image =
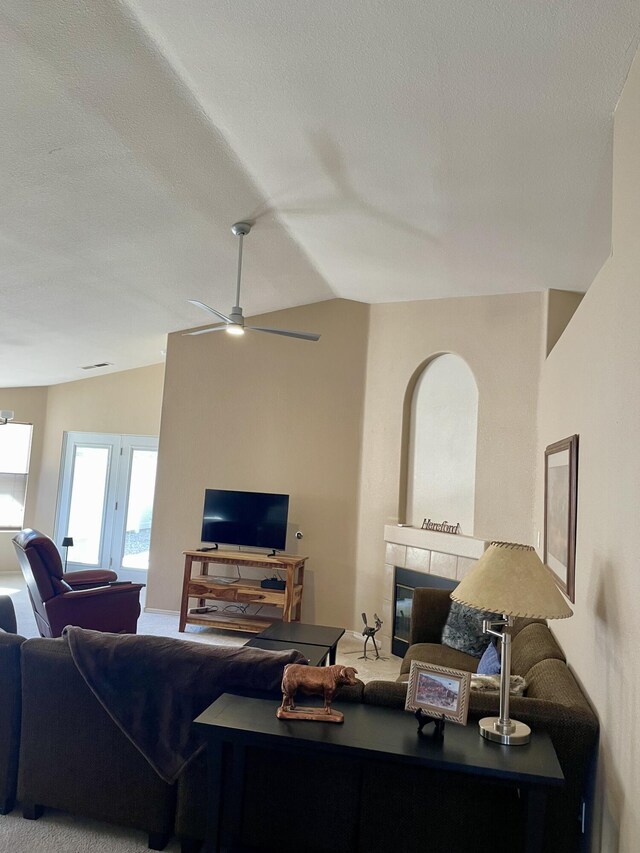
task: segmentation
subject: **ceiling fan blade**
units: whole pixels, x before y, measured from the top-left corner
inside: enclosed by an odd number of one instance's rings
[[[224,330],[228,327],[229,324],[220,324],[222,325],[213,326],[193,331],[183,333],[183,336],[195,336],[217,331]]]
[[[321,338],[320,334],[288,330],[265,327],[246,327],[247,329],[264,332],[295,338],[311,341],[317,341]]]
[[[218,317],[226,323],[232,323],[233,321],[226,315],[225,315],[213,308],[212,308],[204,303],[196,300],[186,300],[190,303],[204,310],[213,314]]]

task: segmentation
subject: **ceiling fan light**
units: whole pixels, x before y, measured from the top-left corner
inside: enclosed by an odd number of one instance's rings
[[[244,329],[242,326],[235,324],[229,324],[226,328],[226,332],[231,335],[239,336],[244,335]]]

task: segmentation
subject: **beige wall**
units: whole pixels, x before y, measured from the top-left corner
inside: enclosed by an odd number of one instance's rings
[[[15,421],[33,424],[31,453],[30,458],[30,473],[28,481],[26,506],[26,517],[32,517],[34,513],[39,489],[40,473],[42,463],[43,445],[46,423],[47,387],[31,387],[29,388],[16,388],[0,389],[0,409],[7,409],[15,411]],[[9,531],[0,531],[0,571],[15,571],[17,567],[15,554],[11,540],[14,533]]]
[[[357,492],[369,307],[355,302],[333,300],[260,317],[263,324],[321,332],[318,344],[251,332],[238,341],[221,332],[191,338],[178,333],[169,336],[147,605],[153,609],[178,610],[182,583],[183,550],[199,546],[204,491],[206,487],[290,493],[290,521],[305,533],[297,551],[308,555],[302,619],[327,624],[350,625],[355,577],[355,533],[357,518]]]
[[[575,292],[555,290],[547,290],[545,294],[546,332],[546,344],[545,355],[549,353],[558,341],[583,298],[584,294]]]
[[[163,364],[43,388],[7,389],[1,392],[2,406],[16,410],[16,419],[33,421],[34,426],[33,443],[25,518],[25,526],[32,526],[49,534],[53,533],[63,435],[65,431],[85,431],[130,434],[159,435],[164,368]],[[16,560],[10,540],[12,534],[0,534],[0,571],[16,571]]]
[[[535,410],[543,341],[543,293],[402,303],[372,306],[363,435],[357,555],[357,586],[352,625],[360,623],[360,612],[380,611],[382,599],[390,597],[384,586],[391,581],[383,575],[384,561],[383,524],[398,521],[402,478],[403,414],[406,392],[421,365],[439,353],[454,352],[464,358],[474,374],[479,393],[475,515],[475,536],[531,543],[535,485]],[[385,622],[391,618],[390,613],[385,613]]]
[[[637,55],[614,120],[613,255],[595,280],[542,370],[539,406],[539,460],[542,464],[544,446],[577,432],[579,436],[578,515],[575,614],[553,626],[569,660],[595,706],[601,722],[601,738],[594,849],[606,853],[634,853],[640,849],[640,751],[637,725],[640,705],[640,659],[638,637],[638,603],[640,599],[640,537],[638,515],[640,477],[640,384],[638,368],[640,361],[640,121],[640,61]],[[543,464],[538,470],[538,520],[542,525]]]
[[[204,488],[210,487],[291,493],[290,519],[305,532],[299,551],[310,555],[303,619],[360,628],[362,610],[379,611],[384,594],[383,523],[397,519],[405,391],[418,367],[438,352],[455,352],[465,358],[476,379],[480,393],[475,534],[531,543],[535,484],[535,407],[543,343],[543,294],[520,295],[370,306],[334,300],[271,315],[270,324],[322,331],[323,337],[317,346],[254,334],[236,342],[219,333],[193,338],[176,333],[169,340],[160,443],[158,479],[147,602],[150,609],[177,610],[182,580],[182,550],[198,545]]]

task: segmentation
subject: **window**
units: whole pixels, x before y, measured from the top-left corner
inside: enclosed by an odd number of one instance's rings
[[[24,516],[32,432],[32,424],[23,424],[7,423],[0,426],[0,529],[9,530],[18,530],[22,528]]]

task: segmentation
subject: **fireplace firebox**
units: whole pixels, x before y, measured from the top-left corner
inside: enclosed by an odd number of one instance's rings
[[[414,589],[423,587],[432,588],[453,589],[457,586],[458,582],[449,578],[407,569],[396,566],[394,570],[393,628],[392,639],[392,653],[403,658],[409,646],[409,637]]]

